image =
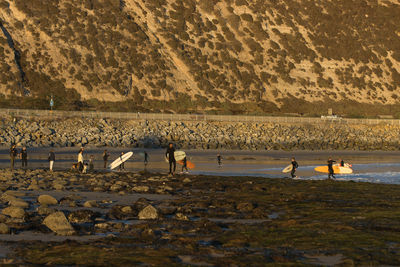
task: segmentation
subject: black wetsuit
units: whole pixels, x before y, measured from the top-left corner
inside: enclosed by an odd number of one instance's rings
[[[291,177],[294,178],[296,177],[295,174],[297,167],[298,169],[298,165],[297,161],[292,161],[292,164]]]
[[[49,155],[48,160],[51,161],[55,161],[55,153],[54,152],[50,152]]]
[[[169,163],[169,174],[171,174],[175,173],[176,167],[176,161],[174,156],[175,148],[173,147],[168,147],[168,148],[165,154],[168,159]],[[173,169],[172,167],[173,165]]]
[[[125,170],[124,163],[123,161],[119,166],[120,171],[121,170]],[[120,157],[120,158],[122,162],[122,158],[124,154],[121,154]]]
[[[22,167],[27,167],[27,151],[25,150],[21,150],[21,155]]]
[[[15,169],[14,168],[15,157],[16,157],[18,153],[16,148],[12,147],[11,149],[10,147],[10,158],[11,170]]]
[[[218,165],[221,166],[222,164],[222,158],[219,154],[217,157]]]
[[[107,164],[109,156],[110,155],[106,152],[103,153],[104,168],[105,170],[107,168]]]
[[[334,174],[333,163],[337,162],[333,160],[328,160],[328,169],[329,173],[328,175],[328,179],[335,178]]]
[[[89,164],[89,171],[93,171],[94,170],[94,166],[93,159],[90,159]]]
[[[345,164],[343,160],[340,162],[340,166],[343,167],[344,167]]]
[[[186,156],[183,160],[182,173],[185,168],[187,173],[188,172],[187,163],[187,159]]]
[[[148,162],[148,155],[146,151],[144,154],[144,165],[147,166]]]

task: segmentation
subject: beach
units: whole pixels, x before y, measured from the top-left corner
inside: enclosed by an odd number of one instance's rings
[[[213,150],[185,149],[189,161],[193,162],[197,167],[189,172],[196,175],[246,176],[273,178],[281,178],[288,177],[288,174],[282,173],[282,169],[290,164],[291,157],[295,157],[299,164],[298,175],[304,179],[324,179],[328,176],[313,171],[315,167],[325,165],[329,156],[336,160],[342,159],[353,165],[354,174],[339,177],[339,179],[348,180],[395,184],[400,183],[400,174],[400,152],[394,151],[309,151],[305,150],[295,151],[268,150],[262,151],[240,150]],[[95,170],[104,170],[102,154],[106,148],[110,154],[109,164],[123,152],[133,151],[133,156],[125,164],[125,170],[135,172],[144,171],[144,159],[141,154],[145,151],[149,154],[149,163],[146,170],[153,172],[168,172],[168,164],[165,160],[165,149],[152,149],[121,147],[114,148],[106,147],[95,147],[87,146],[84,152],[86,163],[93,154]],[[29,168],[47,169],[49,164],[47,160],[49,151],[54,149],[56,156],[55,170],[69,170],[73,163],[77,162],[78,147],[59,148],[42,148],[28,148]],[[0,148],[0,168],[9,168],[9,148],[4,146]],[[217,154],[222,155],[222,167],[217,165]],[[17,159],[16,165],[19,169],[22,163]],[[181,172],[181,165],[177,164],[177,171]]]
[[[111,264],[117,266],[138,265],[159,265],[164,264],[181,266],[194,265],[211,266],[284,264],[307,265],[399,265],[400,242],[398,217],[400,185],[392,185],[325,180],[307,180],[277,179],[237,176],[176,175],[172,178],[162,173],[102,172],[83,174],[66,171],[49,172],[45,170],[11,171],[2,169],[0,230],[4,231],[4,223],[9,231],[0,235],[0,249],[3,253],[2,262],[15,264],[82,265],[106,266]],[[66,227],[58,228],[48,222],[48,217],[55,217]],[[22,209],[22,215],[9,211]]]

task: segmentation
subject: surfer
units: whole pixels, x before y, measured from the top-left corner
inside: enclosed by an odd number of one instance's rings
[[[81,148],[78,154],[78,168],[79,172],[83,172],[84,167],[84,163],[83,154],[84,148]]]
[[[335,178],[334,174],[333,163],[337,162],[331,159],[333,158],[329,158],[327,164],[328,162],[328,170],[329,174],[328,175],[328,179]]]
[[[15,157],[16,157],[18,153],[16,147],[16,146],[17,145],[13,144],[10,149],[10,160],[11,170],[14,170]]]
[[[169,175],[174,175],[176,168],[176,162],[174,154],[175,153],[175,149],[172,143],[169,143],[169,147],[168,147],[165,155],[169,162]],[[173,165],[173,170],[172,168]]]
[[[119,166],[119,167],[120,170],[124,170],[125,169],[124,165],[124,161],[123,163],[122,158],[124,154],[124,152],[121,152],[120,159],[122,162]]]
[[[104,150],[103,154],[104,168],[105,169],[107,168],[107,164],[109,156],[110,156],[107,150]]]
[[[52,171],[53,171],[53,167],[55,159],[55,154],[53,150],[50,150],[49,157],[48,155],[49,166],[49,170]]]
[[[340,159],[340,167],[344,167],[345,165],[345,163],[343,159]]]
[[[148,154],[145,150],[144,155],[144,166],[146,167],[148,163]]]
[[[90,156],[89,165],[89,171],[93,171],[94,169],[94,156],[92,155]]]
[[[297,178],[297,175],[296,177],[295,173],[299,165],[298,164],[294,157],[292,157],[291,162],[292,166],[291,175],[292,178]]]
[[[187,166],[187,160],[186,155],[185,157],[182,161],[183,165],[182,166],[182,173],[184,173],[184,169],[186,169],[185,173],[189,173]]]
[[[222,165],[222,156],[219,154],[218,153],[217,158],[218,166],[221,167]]]
[[[25,167],[27,167],[27,151],[26,147],[23,147],[20,153],[20,157],[22,164],[23,169]]]

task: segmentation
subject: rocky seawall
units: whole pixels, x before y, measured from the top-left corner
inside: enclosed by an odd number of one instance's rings
[[[180,148],[203,149],[291,150],[324,150],[328,149],[341,150],[396,150],[400,148],[400,126],[384,125],[350,125],[330,123],[312,124],[294,124],[223,122],[185,122],[122,120],[88,119],[29,120],[25,119],[14,120],[3,118],[0,122],[0,143],[5,146],[14,143],[31,147],[46,147],[50,146],[61,147],[81,146],[142,147],[156,148],[166,146],[169,142],[173,142]]]

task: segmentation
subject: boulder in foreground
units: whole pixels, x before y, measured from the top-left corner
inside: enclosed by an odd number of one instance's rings
[[[57,205],[58,203],[58,201],[53,197],[49,195],[41,195],[38,197],[38,201],[40,204],[49,205]]]
[[[144,208],[144,209],[139,212],[138,216],[140,220],[157,219],[159,217],[157,209],[151,205],[149,205]]]
[[[2,214],[9,216],[12,218],[16,218],[21,219],[25,217],[25,212],[22,208],[13,206],[9,206],[11,207],[4,208],[2,212]]]
[[[9,234],[10,232],[10,230],[7,224],[3,223],[0,223],[0,234]]]
[[[75,233],[74,229],[65,216],[63,212],[56,212],[51,214],[44,219],[43,224],[47,226],[48,228],[54,232],[59,235],[66,235],[64,236],[72,235]]]

